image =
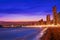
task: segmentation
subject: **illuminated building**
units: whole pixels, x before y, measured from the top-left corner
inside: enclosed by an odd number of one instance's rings
[[[44,23],[42,18],[40,21],[41,25],[45,24]]]
[[[56,6],[54,6],[52,12],[53,10],[53,23],[55,26],[58,22],[58,18],[56,17],[58,17],[56,9]]]
[[[11,25],[11,27],[14,27],[14,25]]]
[[[60,11],[58,14],[58,22],[60,25]]]
[[[48,14],[46,18],[47,22],[47,24],[50,24],[50,15]]]

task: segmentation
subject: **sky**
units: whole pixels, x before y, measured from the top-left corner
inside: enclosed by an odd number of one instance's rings
[[[51,19],[52,17],[52,8],[55,4],[57,8],[57,12],[59,12],[60,10],[60,0],[0,0],[0,21],[37,21],[41,19],[46,20],[46,15],[49,14],[51,15]]]

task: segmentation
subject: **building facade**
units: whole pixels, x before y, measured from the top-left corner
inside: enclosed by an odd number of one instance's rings
[[[58,24],[58,17],[56,9],[56,6],[54,6],[52,10],[53,12],[53,24],[56,25]]]
[[[60,11],[58,14],[58,24],[60,24]]]
[[[47,24],[50,24],[50,15],[48,14],[46,18],[47,22]]]

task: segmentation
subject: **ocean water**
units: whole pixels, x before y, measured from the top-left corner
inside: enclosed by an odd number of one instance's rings
[[[36,39],[36,36],[44,29],[42,28],[37,28],[39,27],[35,28],[29,27],[28,28],[24,27],[20,28],[0,28],[0,40],[33,40],[35,37]]]

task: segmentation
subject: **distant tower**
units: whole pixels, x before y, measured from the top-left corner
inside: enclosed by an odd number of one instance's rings
[[[60,24],[60,11],[58,14],[58,24]]]
[[[50,15],[48,14],[46,18],[47,22],[47,24],[50,24]]]
[[[55,5],[52,10],[53,12],[53,23],[55,26],[58,22],[57,14],[56,7]]]
[[[43,19],[39,20],[42,22],[40,22],[42,26],[44,24]]]

